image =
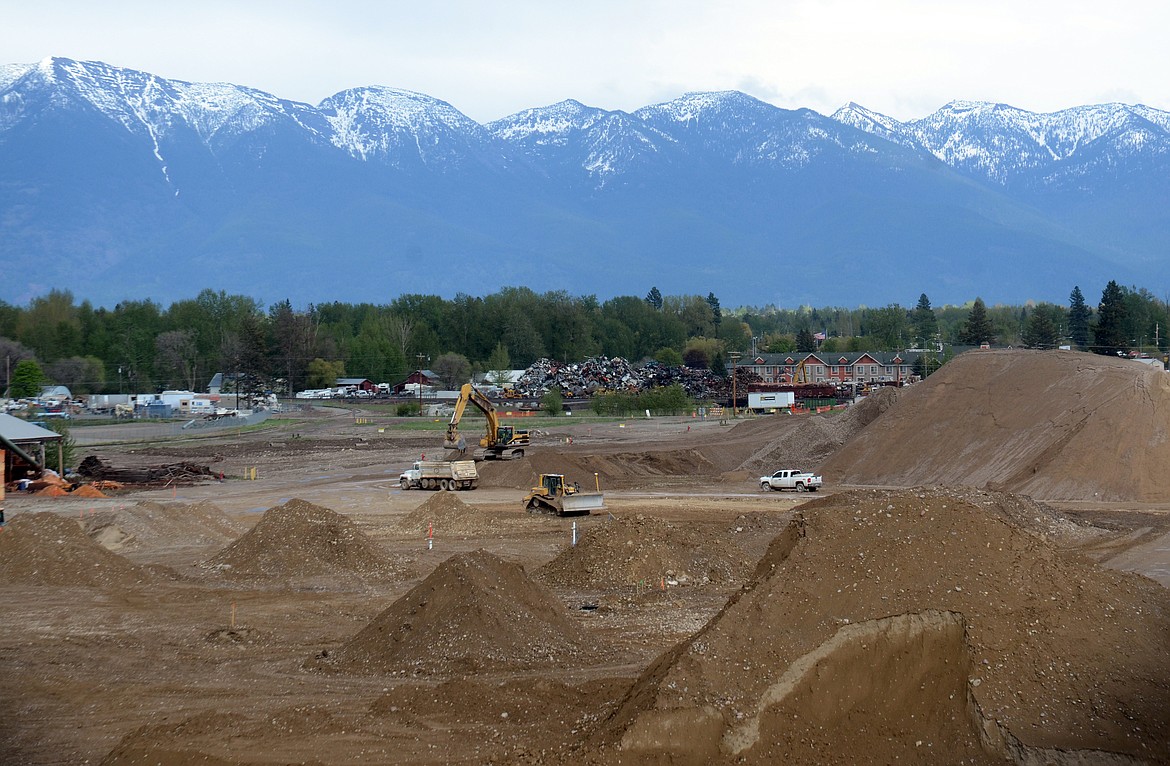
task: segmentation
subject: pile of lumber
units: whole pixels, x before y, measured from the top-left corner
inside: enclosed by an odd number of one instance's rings
[[[111,481],[123,484],[152,484],[169,485],[179,483],[188,483],[215,476],[209,466],[188,462],[139,467],[117,467],[107,464],[98,457],[91,455],[82,460],[78,468],[78,473],[90,479]]]

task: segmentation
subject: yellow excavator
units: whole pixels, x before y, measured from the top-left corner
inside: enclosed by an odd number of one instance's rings
[[[554,514],[558,516],[577,515],[587,515],[594,511],[606,510],[601,492],[591,493],[582,492],[578,483],[568,484],[562,474],[541,474],[539,485],[533,487],[522,503],[529,512],[535,513]]]
[[[486,419],[486,433],[479,441],[479,446],[484,450],[482,459],[510,459],[524,457],[524,448],[530,445],[529,431],[525,429],[516,429],[510,425],[502,425],[494,407],[486,395],[469,383],[462,386],[446,431],[443,447],[465,453],[468,445],[459,430],[459,424],[469,403],[480,411]]]

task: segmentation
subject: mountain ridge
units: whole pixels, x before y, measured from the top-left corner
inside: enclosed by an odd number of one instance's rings
[[[807,109],[785,110],[740,92],[692,93],[630,112],[604,110],[569,99],[480,124],[433,96],[387,86],[350,87],[311,106],[240,85],[187,83],[100,63],[51,58],[34,65],[0,65],[0,265],[18,277],[0,288],[0,300],[23,301],[54,285],[104,304],[133,296],[172,301],[204,286],[274,300],[387,300],[402,292],[483,292],[514,284],[604,295],[641,294],[655,284],[669,293],[721,293],[726,303],[843,305],[911,302],[920,291],[953,300],[1063,300],[1072,286],[1110,279],[1144,284],[1170,278],[1170,268],[1159,257],[1170,243],[1170,173],[1170,113],[1138,105],[1090,105],[1041,115],[1005,105],[955,100],[922,119],[902,122],[850,102],[828,117]],[[163,257],[198,266],[208,283],[174,285],[166,275],[146,278]],[[325,265],[340,277],[337,283],[297,277]],[[800,279],[769,281],[759,276],[797,273]],[[1052,270],[1068,275],[1053,295]],[[906,287],[904,273],[920,275]]]

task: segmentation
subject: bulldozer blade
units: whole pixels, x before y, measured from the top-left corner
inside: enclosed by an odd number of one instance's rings
[[[561,498],[562,515],[585,515],[595,511],[607,510],[604,504],[604,496],[599,493],[580,493],[565,496]]]

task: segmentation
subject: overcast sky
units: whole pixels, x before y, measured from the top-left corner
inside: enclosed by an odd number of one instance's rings
[[[739,90],[783,108],[807,107],[827,115],[850,100],[901,120],[921,118],[953,99],[1003,102],[1038,113],[1111,100],[1170,110],[1170,4],[1160,0],[1089,2],[1082,0],[748,0],[733,2],[685,0],[508,0],[504,2],[443,1],[173,0],[42,1],[6,2],[0,34],[0,63],[32,63],[49,56],[101,61],[178,80],[237,83],[313,104],[348,87],[379,85],[415,90],[446,101],[480,123],[570,98],[598,108],[629,111],[692,91]]]

